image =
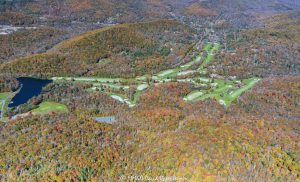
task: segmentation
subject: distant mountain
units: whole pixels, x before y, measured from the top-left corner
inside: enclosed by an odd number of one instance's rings
[[[252,1],[244,0],[207,0],[202,2],[209,5],[213,8],[216,7],[225,10],[235,12],[239,11],[250,12],[255,12],[272,11],[276,12],[281,11],[292,10],[296,9],[300,7],[300,1],[292,0],[250,0]]]
[[[64,0],[57,1],[51,0],[42,0],[34,1],[28,0],[24,1],[18,0],[14,1],[0,0],[0,11],[5,12],[9,11],[12,12],[21,12],[27,15],[33,16],[43,20],[47,19],[50,20],[54,20],[85,21],[113,23],[118,22],[123,22],[136,21],[146,19],[152,19],[158,17],[164,17],[168,16],[168,12],[172,9],[172,1],[166,0],[159,0],[153,1],[147,0],[143,1],[137,0],[74,0],[70,1]]]
[[[250,0],[252,1],[246,0],[205,0],[200,2],[208,8],[214,10],[212,11],[218,12],[219,17],[225,19],[230,22],[237,27],[245,28],[251,26],[255,26],[257,25],[262,21],[258,20],[262,17],[269,16],[279,13],[290,11],[299,10],[300,8],[300,1],[294,0]]]
[[[132,22],[136,22],[159,19],[172,18],[178,19],[189,18],[197,19],[209,16],[219,16],[233,22],[237,25],[245,27],[252,23],[256,16],[263,16],[281,12],[290,11],[300,9],[300,1],[292,0],[255,0],[251,1],[245,0],[62,0],[58,1],[52,0],[0,0],[0,24],[12,24],[19,25],[37,23],[50,23],[55,25],[59,25],[63,24],[67,25],[78,22],[91,23],[99,23],[110,24]]]

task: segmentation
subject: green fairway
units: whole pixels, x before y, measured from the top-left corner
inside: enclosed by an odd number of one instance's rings
[[[253,78],[245,80],[242,82],[247,85],[237,90],[232,93],[231,92],[231,96],[232,98],[236,98],[238,97],[245,92],[250,89],[259,81],[261,80],[257,78]]]
[[[0,93],[0,100],[4,100],[8,98],[10,94],[11,93]]]
[[[211,50],[212,46],[212,44],[211,43],[207,43],[204,48],[205,51],[207,52]]]
[[[137,104],[135,102],[131,100],[120,94],[111,93],[107,93],[109,96],[116,100],[120,101],[122,103],[126,103],[129,107],[133,107]]]
[[[208,55],[201,65],[200,66],[198,70],[199,71],[200,71],[208,64],[213,60],[216,53],[220,48],[220,44],[216,43],[213,48],[209,50],[209,48],[207,51]]]
[[[238,84],[234,81],[229,81],[225,82],[224,80],[215,80],[215,86],[209,90],[202,90],[198,92],[200,92],[206,93],[199,96],[200,97],[195,97],[191,98],[194,91],[185,98],[190,98],[186,100],[191,101],[204,100],[210,98],[216,99],[219,103],[225,106],[228,106],[245,92],[252,88],[260,79],[256,78],[251,78],[242,81],[243,85],[242,86],[238,86]]]
[[[96,88],[101,89],[101,87],[105,87],[119,90],[121,89],[126,90],[128,90],[130,87],[126,85],[114,84],[108,84],[94,83],[93,86],[95,90]]]
[[[142,91],[148,88],[150,86],[147,84],[142,84],[138,86],[137,89],[138,91]]]
[[[203,52],[202,52],[197,55],[189,62],[182,65],[173,69],[170,69],[159,72],[159,73],[152,77],[152,79],[156,79],[160,81],[166,78],[175,78],[173,77],[184,75],[184,74],[196,72],[196,70],[187,70],[190,68],[194,65],[201,62],[203,58]],[[219,44],[215,44],[213,48],[211,43],[207,43],[203,51],[208,53],[208,56],[201,65],[201,69],[207,64],[212,60],[213,60],[215,52],[220,48],[220,46]],[[197,70],[198,72],[201,70]]]
[[[117,78],[108,78],[92,77],[53,77],[52,80],[56,81],[63,80],[72,81],[70,80],[85,82],[91,82],[108,83],[118,83],[123,81],[127,81],[127,79]]]
[[[51,102],[41,102],[43,103],[39,104],[39,107],[33,110],[32,109],[32,113],[37,114],[46,114],[52,112],[56,112],[63,113],[68,112],[68,110],[67,106],[64,105],[59,103]]]

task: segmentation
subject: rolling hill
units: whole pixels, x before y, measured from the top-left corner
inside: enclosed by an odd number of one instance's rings
[[[133,76],[156,72],[168,67],[175,63],[174,61],[179,61],[178,58],[183,57],[188,49],[192,44],[191,39],[194,35],[192,30],[185,26],[173,20],[161,20],[144,23],[126,24],[118,25],[88,32],[65,41],[61,43],[46,53],[39,54],[22,57],[8,63],[1,65],[1,72],[19,75],[52,76],[65,76],[69,75],[86,76]],[[177,59],[168,61],[169,57],[178,57]]]

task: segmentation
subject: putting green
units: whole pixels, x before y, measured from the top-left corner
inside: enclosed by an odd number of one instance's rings
[[[68,112],[68,110],[67,106],[59,103],[51,102],[41,102],[43,103],[39,104],[39,107],[31,111],[32,113],[39,114],[46,114],[51,112],[55,112],[64,113]]]

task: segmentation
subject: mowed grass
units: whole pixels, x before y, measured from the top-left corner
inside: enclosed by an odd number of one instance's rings
[[[194,59],[187,63],[176,68],[172,69],[165,70],[158,73],[155,78],[161,80],[169,77],[172,78],[177,76],[180,75],[181,72],[185,71],[195,64],[201,61],[203,57],[203,53],[199,53]],[[203,50],[208,53],[208,55],[207,57],[201,65],[198,71],[202,71],[205,65],[207,64],[214,59],[214,53],[220,49],[220,44],[216,44],[215,43],[214,48],[211,43],[207,43]]]
[[[198,70],[199,71],[203,70],[203,68],[207,65],[212,61],[213,61],[216,53],[221,47],[222,46],[218,43],[216,43],[213,48],[209,47],[205,47],[206,51],[208,54],[206,58],[200,66]]]
[[[39,104],[39,107],[31,111],[32,113],[39,114],[46,114],[51,112],[64,113],[68,112],[68,110],[67,106],[59,103],[51,102],[41,102],[43,103]]]
[[[0,93],[0,100],[4,100],[8,98],[10,94],[11,93]]]
[[[196,98],[191,99],[187,99],[191,101],[204,100],[210,98],[216,99],[219,103],[225,106],[229,106],[232,102],[236,100],[245,92],[249,90],[253,87],[254,87],[256,83],[261,79],[257,78],[249,78],[251,79],[242,80],[243,84],[244,85],[239,88],[233,81],[227,82],[223,80],[215,80],[215,83],[217,83],[216,87],[208,91],[198,91],[200,92],[204,92],[205,94]],[[192,93],[188,95],[190,97]]]

